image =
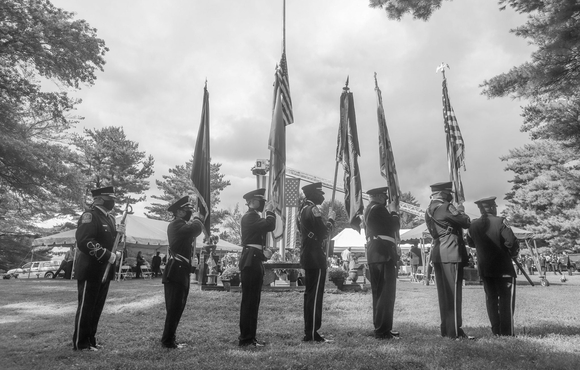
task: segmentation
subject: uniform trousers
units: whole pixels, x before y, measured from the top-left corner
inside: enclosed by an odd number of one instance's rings
[[[515,308],[516,286],[515,278],[511,277],[482,277],[484,288],[486,295],[486,304],[488,316],[492,327],[493,334],[510,336],[514,336],[514,327],[513,316]]]
[[[462,294],[463,272],[463,266],[459,263],[434,263],[435,281],[437,289],[440,313],[441,321],[441,335],[444,337],[456,338],[466,336],[462,329]]]
[[[370,279],[372,292],[373,316],[374,332],[376,337],[390,337],[393,326],[394,307],[396,295],[397,267],[391,263],[370,263],[369,266]]]
[[[326,278],[326,269],[305,269],[305,276],[304,282],[305,286],[304,299],[304,308],[305,340],[320,340],[321,338],[318,332],[321,326],[322,320],[322,309],[324,289]]]
[[[85,280],[77,281],[78,291],[78,306],[75,318],[75,327],[73,337],[73,348],[76,350],[86,349],[97,345],[95,337],[100,317],[105,303],[109,288],[110,281],[103,283],[99,280],[93,281]]]
[[[244,268],[241,272],[242,296],[240,311],[240,317],[239,328],[240,326],[239,344],[246,344],[251,343],[256,340],[257,327],[259,307],[261,299],[261,294],[264,276],[264,270],[262,262],[258,259],[254,258],[251,265]]]
[[[161,343],[168,346],[175,344],[176,338],[176,331],[186,305],[189,292],[189,285],[187,286],[174,282],[164,282],[164,287],[166,310],[166,318]]]

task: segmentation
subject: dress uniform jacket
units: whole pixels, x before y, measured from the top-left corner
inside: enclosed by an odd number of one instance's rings
[[[77,242],[77,246],[80,252],[76,258],[75,274],[76,278],[80,281],[85,280],[100,281],[102,278],[108,263],[115,240],[117,234],[115,218],[111,215],[107,214],[100,208],[96,207],[82,214],[78,222],[78,226],[75,235]],[[111,267],[108,278],[113,279],[115,271]]]
[[[181,218],[175,218],[168,226],[167,230],[170,254],[173,257],[178,255],[187,259],[187,263],[180,258],[170,258],[163,274],[162,283],[172,282],[177,283],[187,287],[190,283],[190,279],[192,254],[192,248],[193,240],[203,231],[203,224],[197,217],[192,223],[188,223]]]
[[[268,211],[266,213],[266,218],[262,218],[258,212],[250,208],[243,216],[241,222],[242,246],[246,246],[250,244],[265,246],[267,232],[274,231],[276,224],[275,213]],[[267,260],[259,249],[251,247],[245,247],[240,258],[239,267],[241,272],[246,267],[251,266],[254,260],[263,261]]]
[[[462,235],[462,229],[470,226],[470,217],[464,213],[459,212],[451,203],[440,199],[435,199],[430,204],[426,212],[426,223],[430,233],[434,240],[431,258],[433,263],[468,263],[468,257],[465,245]]]
[[[400,227],[399,217],[396,213],[391,214],[384,205],[374,202],[370,202],[365,211],[366,235],[368,241],[367,246],[367,260],[369,264],[374,263],[383,263],[388,262],[395,265],[398,258],[395,241],[385,240],[378,237],[380,235],[387,236],[395,239],[396,234]]]
[[[326,269],[327,265],[324,244],[325,240],[328,236],[328,229],[319,209],[313,202],[306,200],[300,211],[299,220],[299,226],[301,234],[301,239],[302,245],[300,257],[300,262],[303,269]]]
[[[516,273],[513,266],[512,257],[517,256],[519,249],[519,245],[513,231],[504,223],[504,218],[490,214],[478,219],[473,220],[469,229],[468,240],[470,247],[475,247],[477,251],[479,275],[483,277],[516,277]]]

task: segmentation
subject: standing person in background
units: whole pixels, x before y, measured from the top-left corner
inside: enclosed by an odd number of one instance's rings
[[[528,271],[529,276],[530,275],[533,275],[534,273],[533,267],[534,263],[532,256],[531,257],[530,255],[525,258],[525,265]]]
[[[142,265],[146,265],[146,262],[143,256],[141,251],[139,251],[136,257],[135,277],[138,278],[142,278],[142,272],[141,267]]]
[[[54,273],[53,278],[53,279],[57,278],[57,277],[61,270],[64,271],[64,279],[71,279],[73,265],[74,257],[74,247],[75,246],[71,245],[65,255],[64,258],[61,263],[58,270]]]
[[[324,193],[322,189],[322,184],[318,182],[301,187],[306,198],[300,208],[298,221],[302,244],[300,259],[300,263],[305,272],[304,281],[305,286],[304,299],[304,342],[332,342],[332,340],[326,339],[318,333],[322,322],[322,308],[327,266],[327,261],[325,241],[332,227],[332,216],[327,223],[323,218],[319,206],[324,202]]]
[[[258,316],[264,273],[263,262],[268,260],[272,255],[270,251],[266,249],[266,239],[267,233],[275,230],[276,222],[273,203],[266,204],[264,196],[266,189],[262,188],[246,193],[243,198],[247,201],[248,210],[241,218],[241,240],[243,249],[239,264],[239,268],[241,272],[242,296],[240,308],[240,313],[238,345],[242,347],[250,346],[259,347],[265,346],[265,342],[256,339]],[[261,214],[265,207],[266,217],[262,218]]]
[[[161,274],[161,268],[160,270],[161,264],[161,260],[160,253],[158,250],[155,255],[155,256],[152,257],[151,264],[152,271],[153,277],[159,277],[157,276]]]
[[[421,251],[417,244],[413,244],[413,245],[410,250],[409,254],[411,266],[412,281],[417,281],[417,276],[418,267],[423,265],[422,264],[421,255]]]
[[[341,254],[343,268],[345,271],[349,271],[350,269],[350,263],[352,256],[351,247],[347,247],[349,248],[344,249],[342,253]]]
[[[433,240],[431,259],[433,263],[435,275],[435,282],[437,289],[441,321],[441,333],[442,337],[474,339],[465,334],[462,328],[462,296],[463,268],[468,262],[467,252],[463,237],[462,229],[470,227],[470,218],[464,212],[463,206],[455,207],[451,202],[453,198],[452,182],[444,182],[431,185],[432,198],[425,215],[426,223]]]
[[[400,333],[392,330],[393,326],[394,307],[396,295],[397,267],[398,256],[397,251],[397,241],[396,236],[400,228],[400,220],[393,202],[387,206],[388,192],[387,186],[366,191],[370,198],[370,202],[364,212],[364,218],[366,227],[367,247],[367,258],[369,269],[372,294],[374,337],[378,339],[398,339]]]
[[[475,202],[481,213],[481,217],[472,221],[467,237],[469,245],[477,250],[479,275],[483,283],[486,296],[486,305],[493,335],[498,335],[514,336],[514,331],[513,317],[515,308],[516,286],[516,273],[511,259],[516,259],[520,248],[517,239],[503,217],[497,217],[496,197],[487,197]]]
[[[162,347],[172,349],[185,347],[185,344],[177,344],[176,339],[176,331],[187,302],[190,285],[190,277],[193,252],[193,243],[196,237],[201,234],[204,226],[200,215],[194,211],[187,195],[170,206],[167,210],[172,213],[175,219],[169,223],[167,231],[169,246],[169,258],[161,280],[164,285],[164,290],[166,309],[166,318],[161,341]]]
[[[114,265],[116,260],[121,256],[111,252],[118,232],[122,235],[125,231],[124,225],[117,226],[113,212],[116,198],[112,186],[92,190],[93,202],[90,210],[84,212],[79,220],[75,235],[79,252],[76,261],[75,271],[77,280],[78,294],[78,306],[75,318],[75,325],[73,337],[73,350],[83,350],[98,351],[101,346],[97,343],[96,334],[100,318],[108,293],[110,281],[114,277],[115,269],[110,267],[108,276],[103,277],[108,264]]]

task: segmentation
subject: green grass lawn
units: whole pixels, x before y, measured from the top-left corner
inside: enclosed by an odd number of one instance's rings
[[[187,349],[171,350],[163,349],[159,343],[165,316],[163,289],[160,279],[113,282],[99,327],[98,340],[105,347],[99,352],[73,352],[71,341],[76,304],[76,281],[52,280],[0,280],[0,369],[321,369],[549,369],[580,369],[580,275],[576,274],[563,284],[554,276],[548,275],[551,285],[547,287],[523,285],[523,279],[519,279],[515,319],[517,337],[497,338],[492,336],[485,310],[485,299],[482,286],[472,285],[464,287],[463,312],[465,333],[478,337],[476,341],[456,341],[440,337],[436,287],[412,283],[403,278],[398,282],[394,330],[401,331],[401,341],[378,341],[372,337],[371,292],[345,293],[337,292],[329,282],[325,293],[322,333],[336,342],[329,344],[302,343],[302,292],[263,292],[257,337],[267,342],[267,347],[259,349],[240,349],[237,345],[240,293],[200,291],[198,285],[192,285],[187,306],[177,333],[178,341],[188,343]]]

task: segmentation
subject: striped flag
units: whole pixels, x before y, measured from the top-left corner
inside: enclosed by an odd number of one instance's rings
[[[465,200],[463,187],[459,170],[462,166],[465,172],[465,151],[464,142],[458,124],[456,117],[450,102],[445,76],[444,75],[442,86],[442,92],[443,114],[447,148],[448,159],[448,163],[450,174],[450,179],[453,183],[455,200],[458,204],[462,204]]]
[[[401,194],[399,185],[394,156],[387,127],[382,98],[382,94],[377,82],[376,73],[375,74],[375,88],[377,95],[377,114],[379,130],[379,148],[380,170],[381,175],[387,180],[387,185],[389,189],[389,197],[391,202],[395,202],[397,212],[399,211],[400,195]]]
[[[194,191],[198,199],[198,205],[200,209],[200,213],[204,216],[204,223],[205,235],[210,236],[210,216],[211,206],[210,201],[211,197],[210,178],[210,146],[209,107],[209,94],[207,90],[207,82],[205,83],[201,119],[200,125],[198,131],[193,159],[191,178],[194,186]]]
[[[271,128],[268,146],[270,153],[269,192],[269,199],[272,200],[275,206],[275,211],[285,222],[284,211],[284,185],[286,165],[286,126],[293,123],[293,119],[292,104],[290,95],[287,66],[285,52],[283,52],[280,64],[276,69],[275,77],[274,90],[273,108]]]
[[[356,123],[356,119],[353,94],[348,90],[348,78],[340,98],[340,123],[337,142],[337,146],[336,161],[343,164],[344,174],[345,204],[345,208],[349,216],[349,221],[352,227],[360,233],[361,216],[364,208],[362,200],[362,186],[357,157],[360,156],[360,151]]]

